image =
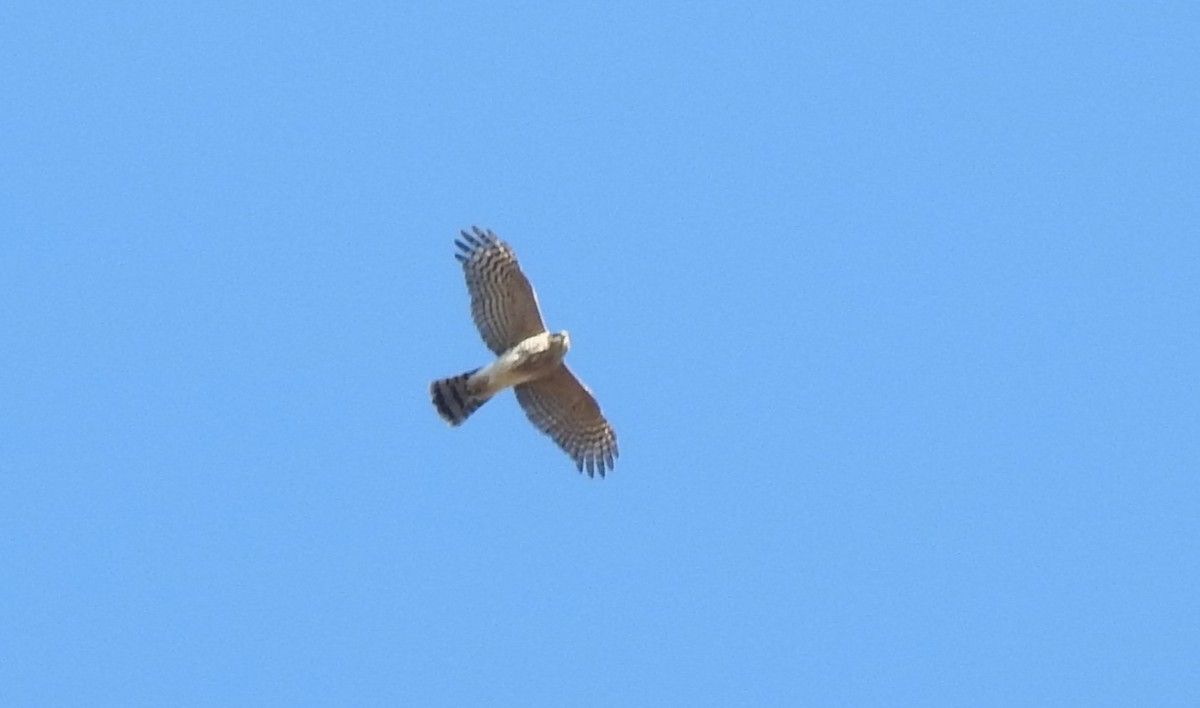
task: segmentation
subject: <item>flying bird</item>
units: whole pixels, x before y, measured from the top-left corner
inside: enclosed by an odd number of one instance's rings
[[[463,266],[473,319],[485,344],[498,358],[486,365],[459,375],[431,382],[430,395],[438,414],[452,426],[458,426],[495,394],[510,386],[529,420],[573,459],[579,471],[602,476],[613,467],[618,450],[615,432],[606,420],[590,390],[566,366],[564,358],[570,346],[568,331],[549,332],[544,324],[534,290],[520,268],[513,249],[491,231],[472,227],[471,233],[462,230],[455,257]]]

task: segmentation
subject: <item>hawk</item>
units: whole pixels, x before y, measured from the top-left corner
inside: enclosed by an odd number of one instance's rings
[[[614,430],[606,420],[590,390],[568,368],[563,360],[571,344],[567,330],[551,333],[544,324],[534,290],[520,268],[513,249],[491,231],[472,227],[472,232],[462,231],[455,257],[462,265],[470,297],[472,318],[485,344],[498,356],[492,363],[459,375],[431,382],[430,395],[438,414],[452,426],[458,426],[495,394],[510,386],[530,421],[573,459],[579,471],[602,476],[613,468],[618,449]]]

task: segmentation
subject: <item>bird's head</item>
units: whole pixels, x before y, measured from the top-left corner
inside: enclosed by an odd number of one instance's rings
[[[565,330],[551,334],[551,341],[553,346],[561,350],[564,354],[569,350],[570,342],[569,333]]]

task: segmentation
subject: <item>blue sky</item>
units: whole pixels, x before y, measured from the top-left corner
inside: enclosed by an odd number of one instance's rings
[[[78,3],[9,4],[0,15],[0,703],[7,705],[1200,705],[1200,240],[1200,14],[1195,3],[350,3]],[[571,365],[593,389],[619,434],[622,456],[607,480],[589,480],[527,423],[509,394],[488,404],[459,430],[440,422],[428,401],[428,381],[485,363],[451,241],[471,223],[490,227],[513,245],[537,288],[549,327],[572,331]]]

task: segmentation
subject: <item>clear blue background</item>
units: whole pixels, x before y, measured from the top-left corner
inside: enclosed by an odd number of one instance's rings
[[[14,3],[0,11],[0,700],[2,705],[1200,705],[1200,6],[1193,2],[637,3]],[[502,395],[460,429],[448,429],[428,404],[427,381],[485,363],[451,242],[460,227],[488,225],[513,244],[538,289],[549,326],[572,331],[571,360],[619,431],[622,457],[607,480],[588,480]]]

